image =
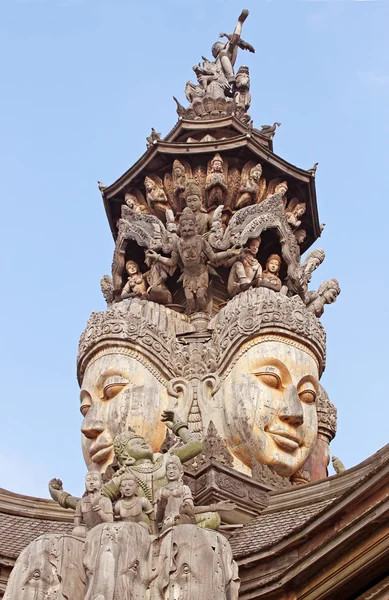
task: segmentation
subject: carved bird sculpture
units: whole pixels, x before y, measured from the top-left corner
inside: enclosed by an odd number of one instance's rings
[[[149,148],[156,142],[161,139],[161,133],[156,132],[154,128],[151,128],[151,133],[146,139],[147,144],[147,148]]]
[[[346,469],[344,465],[340,459],[335,456],[332,456],[332,461],[333,467],[336,473],[338,474],[345,471]]]
[[[101,181],[99,181],[97,182],[98,186],[99,189],[101,193],[102,192],[105,190],[106,186],[103,185]]]
[[[188,114],[186,110],[180,103],[177,99],[177,98],[173,96],[174,101],[175,101],[177,106],[176,111],[179,117],[182,118],[187,118],[188,116]]]
[[[315,176],[317,169],[317,167],[319,163],[317,161],[310,170],[309,168],[307,171],[309,173],[313,176]]]
[[[262,125],[261,128],[260,132],[263,136],[268,137],[271,139],[273,139],[276,129],[276,128],[281,126],[281,122],[274,122],[272,126],[268,125]]]

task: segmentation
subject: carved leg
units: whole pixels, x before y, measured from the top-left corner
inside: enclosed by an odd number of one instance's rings
[[[206,312],[207,310],[207,289],[205,288],[199,288],[196,295],[197,299],[197,307],[199,312]]]
[[[184,291],[187,304],[188,310],[190,314],[194,313],[196,308],[195,305],[195,300],[194,295],[192,291],[184,288]]]

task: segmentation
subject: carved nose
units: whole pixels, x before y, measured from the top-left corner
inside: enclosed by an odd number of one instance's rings
[[[303,424],[304,420],[302,405],[300,400],[295,386],[290,386],[284,394],[282,403],[278,413],[278,417],[284,422],[297,427]]]
[[[99,418],[101,416],[97,412],[94,406],[92,405],[85,417],[83,422],[81,426],[81,431],[87,438],[92,439],[96,438],[99,434],[103,432],[105,428],[104,422]]]

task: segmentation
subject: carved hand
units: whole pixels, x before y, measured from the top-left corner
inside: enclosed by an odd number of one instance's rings
[[[166,425],[169,429],[173,429],[174,424],[180,422],[180,420],[176,412],[172,410],[166,410],[162,412],[161,421],[165,423],[166,423]]]
[[[180,514],[185,514],[191,516],[195,515],[194,514],[194,511],[192,505],[188,503],[184,503],[180,508]]]
[[[232,255],[238,255],[242,252],[243,248],[240,244],[236,244],[227,252]]]
[[[243,9],[238,19],[238,20],[240,23],[244,23],[247,18],[249,14],[249,10],[245,9]]]
[[[63,481],[57,478],[52,478],[49,483],[49,487],[50,487],[56,490],[61,491],[63,490]]]
[[[102,510],[101,507],[100,503],[96,504],[98,505],[93,506],[93,511],[96,512],[100,512]]]
[[[147,250],[146,253],[145,252],[147,258],[148,258],[153,262],[154,262],[158,261],[159,257],[159,254],[156,252],[152,250]]]

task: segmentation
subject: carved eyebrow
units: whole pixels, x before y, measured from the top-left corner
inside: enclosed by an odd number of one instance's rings
[[[111,368],[102,373],[99,377],[97,381],[97,387],[101,389],[104,385],[107,380],[107,379],[117,377],[125,379],[129,381],[130,381],[129,375],[123,371]]]
[[[310,383],[314,389],[317,394],[319,393],[319,383],[317,379],[313,376],[311,375],[307,375],[303,377],[302,377],[298,383],[297,388],[298,392],[302,386],[307,383]]]

